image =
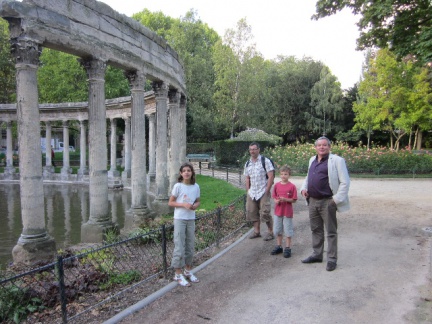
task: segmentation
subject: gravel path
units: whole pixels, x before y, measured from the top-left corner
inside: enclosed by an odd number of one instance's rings
[[[299,200],[295,206],[295,235],[293,239],[292,258],[286,259],[281,255],[269,255],[276,241],[265,242],[260,239],[251,240],[245,239],[215,261],[197,273],[201,281],[190,288],[176,287],[154,302],[124,319],[122,323],[296,323],[432,323],[431,253],[432,207],[432,180],[375,180],[353,179],[350,191],[352,209],[348,213],[339,214],[339,257],[337,270],[330,272],[325,271],[325,264],[303,264],[299,261],[311,254],[311,238],[306,207],[303,200]],[[303,178],[293,178],[292,180],[299,188]]]

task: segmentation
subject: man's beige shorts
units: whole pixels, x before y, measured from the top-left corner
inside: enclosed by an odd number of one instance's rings
[[[246,207],[246,220],[254,222],[257,221],[266,222],[270,222],[272,218],[271,214],[270,193],[263,195],[259,200],[254,200],[247,194]]]

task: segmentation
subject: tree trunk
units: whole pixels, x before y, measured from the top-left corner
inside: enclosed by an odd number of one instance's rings
[[[421,150],[422,144],[422,140],[423,134],[421,130],[419,128],[417,132],[417,137],[416,139],[417,143],[416,148],[417,150]]]

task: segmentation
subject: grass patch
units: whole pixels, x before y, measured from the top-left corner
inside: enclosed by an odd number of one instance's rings
[[[215,209],[220,206],[225,206],[232,202],[233,200],[242,195],[246,193],[245,189],[241,189],[236,187],[229,183],[222,180],[213,178],[209,176],[196,175],[196,180],[200,187],[201,196],[200,199],[201,203],[199,209],[205,209],[206,211],[210,211]]]

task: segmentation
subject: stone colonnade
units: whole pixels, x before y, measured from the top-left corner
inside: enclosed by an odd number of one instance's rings
[[[12,253],[15,262],[31,263],[37,260],[51,259],[55,252],[55,241],[47,234],[44,213],[43,176],[41,159],[35,157],[40,155],[40,115],[38,99],[37,71],[42,48],[47,47],[77,55],[88,76],[88,100],[89,162],[88,171],[90,198],[90,212],[88,221],[82,225],[82,242],[100,242],[105,232],[115,226],[108,214],[108,174],[115,175],[113,164],[107,171],[106,111],[104,86],[107,65],[111,64],[124,70],[131,87],[130,138],[130,165],[132,197],[131,217],[141,217],[149,214],[147,203],[145,116],[144,86],[147,79],[152,82],[156,100],[156,127],[152,126],[150,135],[156,143],[150,148],[155,151],[157,165],[151,161],[155,174],[156,192],[154,206],[165,206],[168,198],[169,171],[176,169],[168,164],[177,164],[184,152],[178,149],[186,135],[168,133],[168,119],[170,125],[186,118],[180,116],[180,102],[185,102],[185,82],[184,71],[176,53],[157,35],[132,19],[117,13],[101,2],[90,0],[75,0],[72,4],[69,0],[0,1],[0,16],[8,20],[13,54],[16,61],[17,105],[16,111],[20,165],[21,209],[23,225],[22,233]],[[65,179],[70,175],[68,133],[68,119],[63,122],[64,150],[65,157],[61,175]],[[87,172],[84,161],[80,168],[83,175]],[[115,132],[115,122],[112,118],[111,131]],[[168,111],[176,117],[169,118]],[[168,151],[170,145],[174,152]]]

